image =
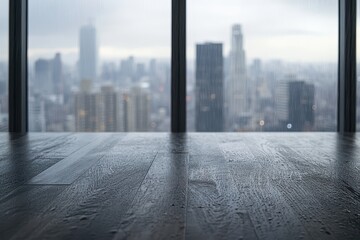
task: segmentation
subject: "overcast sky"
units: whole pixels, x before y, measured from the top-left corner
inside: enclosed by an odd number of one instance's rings
[[[281,59],[290,61],[337,62],[337,55],[338,11],[337,0],[188,0],[187,4],[188,11],[187,28],[188,58],[194,58],[194,47],[197,42],[224,42],[224,55],[228,54],[230,44],[231,24],[238,23],[243,26],[246,55],[249,60],[254,58],[269,59]],[[78,33],[81,26],[90,22],[97,27],[101,60],[116,60],[132,55],[141,58],[170,58],[171,28],[171,0],[165,0],[29,0],[29,56],[31,60],[41,57],[51,57],[57,52],[61,52],[65,60],[75,64],[78,57]],[[7,43],[6,37],[7,25],[7,0],[0,0],[0,57],[4,59],[4,47]]]

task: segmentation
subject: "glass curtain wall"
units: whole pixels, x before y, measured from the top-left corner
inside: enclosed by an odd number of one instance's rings
[[[337,75],[338,53],[338,0],[222,0],[198,0],[188,1],[187,6],[187,121],[189,131],[208,132],[273,131],[336,131],[337,123]]]
[[[8,47],[9,29],[8,24],[9,26],[9,0],[0,0],[0,132],[4,132],[8,131],[8,55],[9,51]]]
[[[357,52],[356,54],[357,58],[357,106],[356,104],[357,108],[357,123],[356,127],[358,132],[360,129],[360,1],[358,0],[357,1],[357,34],[356,38]]]
[[[29,49],[28,53],[29,71],[29,131],[34,132],[122,132],[170,131],[170,68],[171,46],[171,0],[127,0],[123,1],[109,0],[29,0]]]

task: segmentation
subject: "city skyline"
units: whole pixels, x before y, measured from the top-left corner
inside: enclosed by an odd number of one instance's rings
[[[229,52],[224,52],[224,42],[217,42],[221,49],[214,57],[220,65],[212,66],[212,46],[216,45],[212,39],[196,43],[198,48],[203,47],[202,54],[197,53],[194,66],[187,66],[187,91],[188,131],[288,131],[295,130],[322,131],[336,128],[336,111],[328,98],[328,93],[336,90],[336,71],[331,64],[301,64],[282,61],[266,61],[262,59],[248,60],[246,56],[247,50],[243,43],[247,41],[247,36],[242,32],[243,26],[236,23],[229,26],[228,37],[232,43]],[[164,61],[155,56],[148,59],[139,59],[135,54],[112,61],[102,61],[96,53],[99,46],[96,42],[98,31],[94,25],[84,24],[78,31],[78,48],[91,53],[83,62],[80,49],[76,65],[66,65],[61,52],[54,52],[50,58],[43,57],[36,60],[34,64],[29,63],[29,78],[30,127],[34,131],[170,131],[170,60]],[[287,81],[289,87],[283,88],[285,92],[294,89],[305,89],[297,99],[287,98],[280,98],[276,91],[281,81]],[[235,103],[236,109],[232,110],[236,118],[229,115],[230,103],[238,96],[242,96],[240,101]],[[282,101],[285,108],[285,118],[281,118],[277,107]],[[302,117],[309,109],[315,116],[314,121]],[[301,109],[301,116],[295,117],[291,109]],[[207,97],[199,104],[199,94]],[[297,124],[294,119],[306,119]],[[222,69],[219,76],[214,69]],[[203,110],[208,112],[207,116],[199,112]],[[309,98],[307,106],[301,104]],[[313,94],[306,93],[313,87]],[[295,128],[286,128],[290,123]],[[296,88],[297,84],[306,87]],[[212,123],[204,123],[213,119]],[[285,103],[293,102],[291,106]],[[200,85],[199,78],[203,79]],[[91,73],[86,70],[92,69]]]

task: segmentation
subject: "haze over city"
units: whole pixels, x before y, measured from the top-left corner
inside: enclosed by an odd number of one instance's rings
[[[279,0],[269,2],[264,0],[246,1],[227,0],[220,5],[214,0],[200,0],[187,3],[187,52],[188,130],[201,131],[196,126],[196,118],[202,110],[206,112],[212,109],[211,101],[218,98],[223,116],[223,131],[268,131],[295,130],[289,118],[293,109],[301,113],[298,108],[311,109],[308,121],[304,119],[298,131],[333,131],[336,127],[336,107],[338,36],[338,4],[336,0],[299,1]],[[75,104],[80,93],[102,94],[113,92],[120,99],[131,99],[131,93],[143,97],[134,110],[146,119],[143,126],[126,129],[123,125],[115,131],[169,131],[170,106],[171,1],[160,0],[154,1],[137,0],[128,2],[88,0],[77,1],[31,0],[29,6],[29,73],[30,93],[33,103],[44,101],[34,109],[44,111],[35,118],[42,122],[35,131],[110,131],[103,128],[103,120],[99,119],[98,127],[77,130],[76,115],[82,116],[88,111],[82,106],[77,112]],[[197,46],[205,49],[202,54],[215,57],[223,64],[213,66],[221,67],[217,81],[220,92],[215,94],[209,84],[216,73],[206,68],[208,82],[201,86],[200,66],[209,66],[209,60],[196,52]],[[64,114],[60,125],[45,126],[52,121],[46,119],[50,112]],[[1,14],[0,44],[7,46],[6,19]],[[88,26],[94,29],[94,34],[81,44],[81,29]],[[234,28],[240,26],[241,42],[235,44],[240,50],[234,48]],[[295,89],[303,94],[297,100],[289,99],[288,94]],[[4,62],[2,69],[6,69],[6,51],[0,51],[0,61]],[[198,94],[206,94],[210,99],[200,104]],[[213,52],[212,44],[218,44],[219,54]],[[82,57],[82,52],[93,53],[93,56]],[[5,1],[0,1],[1,9],[6,9]],[[92,70],[92,74],[86,75],[82,69]],[[6,70],[2,70],[3,79],[6,83]],[[129,106],[120,104],[123,112]],[[207,103],[211,104],[200,108],[195,107]],[[143,104],[151,106],[143,108],[139,109]],[[212,127],[201,130],[213,131]],[[136,114],[132,113],[132,118],[136,120]],[[121,119],[126,115],[118,113]],[[38,90],[43,88],[42,96]],[[295,105],[287,106],[290,101]],[[232,105],[242,106],[235,109]],[[1,105],[6,105],[6,99]]]

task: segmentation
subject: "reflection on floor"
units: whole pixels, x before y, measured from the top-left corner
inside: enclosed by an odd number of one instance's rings
[[[143,133],[119,134],[31,134],[22,137],[5,134],[0,135],[0,239],[7,239],[360,239],[360,136],[343,136],[333,133],[283,133],[209,134],[191,133],[182,135]]]

